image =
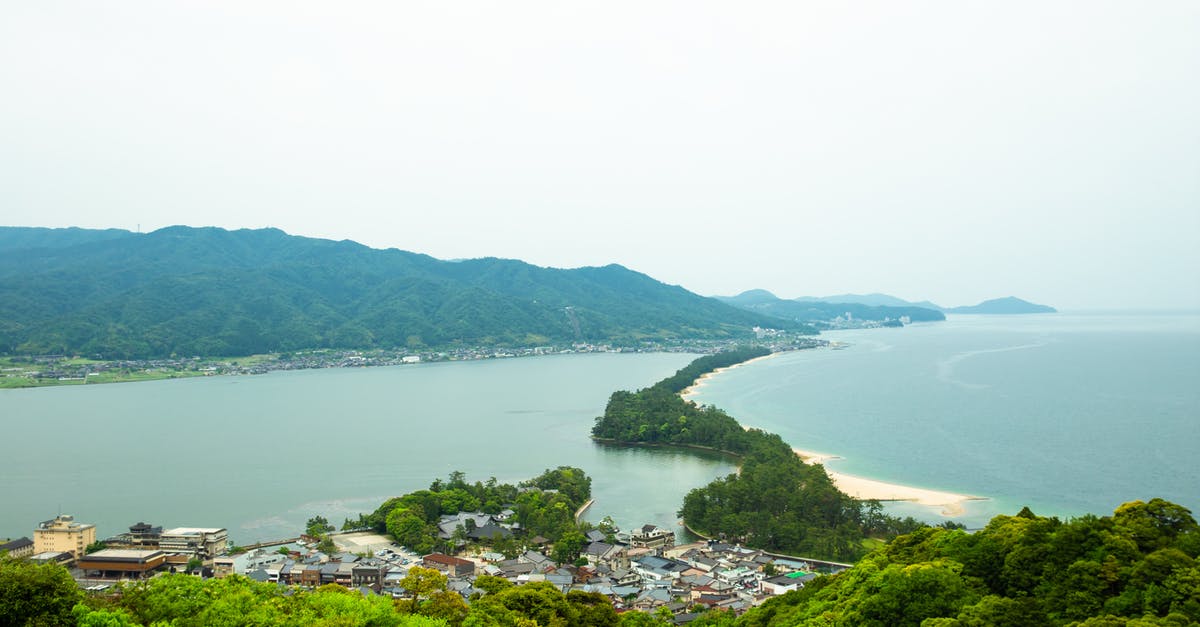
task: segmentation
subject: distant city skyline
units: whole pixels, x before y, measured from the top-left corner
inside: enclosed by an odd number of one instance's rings
[[[932,1],[825,4],[769,2],[746,7],[707,2],[613,3],[591,7],[548,2],[435,4],[364,2],[165,3],[136,1],[108,4],[51,1],[0,8],[0,82],[0,225],[154,230],[171,225],[264,228],[423,253],[443,259],[497,256],[558,268],[617,263],[703,295],[731,295],[757,287],[786,298],[875,292],[952,307],[1010,295],[1064,309],[1200,308],[1200,62],[1200,2],[1015,2],[996,5]]]

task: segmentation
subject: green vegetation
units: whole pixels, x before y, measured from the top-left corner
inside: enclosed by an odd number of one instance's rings
[[[581,342],[639,343],[644,340],[723,339],[750,336],[753,325],[803,330],[803,326],[741,310],[616,265],[568,270],[536,267],[519,261],[489,258],[450,263],[396,249],[376,250],[354,243],[294,237],[273,229],[228,231],[212,228],[171,227],[150,233],[84,238],[79,232],[61,233],[66,240],[56,245],[55,232],[17,233],[0,226],[0,240],[13,242],[0,251],[0,354],[77,355],[106,360],[179,356],[247,355],[322,348],[423,350],[431,347],[527,345]]]
[[[467,483],[464,472],[452,472],[446,481],[435,480],[428,490],[421,490],[388,500],[370,515],[362,516],[354,526],[388,533],[401,544],[419,553],[453,550],[452,542],[438,537],[436,524],[441,516],[476,511],[498,515],[507,504],[513,508],[515,519],[529,536],[540,535],[553,542],[578,531],[573,513],[591,497],[591,479],[581,469],[564,466],[551,470],[518,485],[500,484],[492,477],[486,482]],[[510,538],[497,538],[491,542],[498,551],[515,556],[519,549],[517,542]]]
[[[670,377],[637,392],[617,391],[610,396],[604,415],[598,418],[592,430],[593,438],[624,443],[689,445],[715,449],[743,456],[762,443],[767,435],[759,431],[745,429],[733,418],[718,408],[698,405],[682,399],[679,394],[703,374],[769,354],[767,349],[743,348],[699,358]]]
[[[6,555],[0,555],[0,622],[9,625],[71,625],[75,623],[71,613],[73,606],[84,597],[66,569],[56,564],[36,565],[29,561],[11,558]]]
[[[85,554],[89,554],[105,549],[107,545],[104,541],[95,541],[85,547]]]
[[[1014,516],[997,516],[983,530],[973,534],[941,528],[926,528],[896,539],[838,576],[819,579],[800,591],[789,593],[745,614],[735,625],[746,627],[765,627],[805,625],[854,625],[956,627],[993,625],[1014,627],[1067,625],[1106,626],[1194,625],[1200,622],[1200,528],[1187,509],[1158,498],[1147,503],[1136,501],[1120,506],[1111,517],[1085,516],[1068,522],[1033,515],[1027,508]]]
[[[338,585],[325,585],[312,590],[256,582],[239,575],[207,580],[184,574],[163,575],[147,581],[124,583],[107,596],[84,596],[64,568],[58,565],[35,566],[26,561],[0,558],[0,622],[6,625],[109,627],[156,625],[178,627],[276,625],[282,626],[461,627],[588,627],[630,626],[667,627],[673,624],[665,617],[630,611],[618,616],[606,596],[573,590],[565,594],[546,582],[516,586],[503,579],[485,576],[477,577],[476,586],[487,594],[473,596],[469,605],[458,593],[448,590],[446,577],[435,570],[415,566],[400,583],[410,596],[395,601],[385,596],[366,596]]]
[[[336,530],[324,516],[317,515],[307,520],[305,534],[311,537],[319,538],[330,532]]]
[[[703,534],[739,541],[756,548],[844,561],[857,559],[867,552],[864,537],[887,538],[916,529],[922,524],[911,518],[900,519],[883,514],[881,505],[875,501],[860,502],[837,490],[821,465],[806,465],[778,435],[744,427],[720,409],[683,400],[678,393],[704,373],[764,355],[759,349],[740,349],[698,359],[669,378],[637,392],[617,391],[611,396],[603,416],[597,418],[592,434],[598,439],[629,443],[661,444],[706,447],[734,454],[742,458],[740,471],[689,492],[679,513],[691,528]]]
[[[220,625],[368,625],[384,627],[430,627],[447,625],[443,620],[400,612],[389,597],[367,597],[339,586],[329,585],[312,590],[293,589],[268,583],[258,583],[241,576],[205,580],[189,575],[165,575],[143,582],[122,585],[118,594],[108,597],[92,597],[74,610],[80,625],[170,625],[177,627]]]
[[[0,373],[0,389],[8,389],[53,386],[90,385],[104,383],[110,383],[157,380],[187,377],[202,376],[206,374],[196,369],[163,368],[149,369],[115,368],[93,373],[89,376],[59,378],[55,376],[48,376],[43,372],[39,377],[25,374],[27,372],[43,370],[43,368],[23,360],[14,359],[0,360],[0,369],[12,369],[8,372]]]

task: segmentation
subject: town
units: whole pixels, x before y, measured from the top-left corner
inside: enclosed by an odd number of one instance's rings
[[[372,530],[329,531],[241,548],[230,544],[226,528],[167,528],[138,521],[125,532],[97,542],[96,527],[65,514],[37,524],[32,536],[0,543],[0,554],[37,563],[56,563],[67,567],[81,588],[102,595],[118,583],[175,573],[207,578],[241,575],[256,581],[308,588],[336,584],[369,595],[386,595],[398,600],[413,596],[403,585],[414,569],[433,569],[446,577],[446,589],[472,601],[487,592],[475,586],[478,576],[501,578],[516,585],[545,581],[565,593],[574,589],[607,596],[617,611],[670,612],[675,624],[685,624],[702,612],[715,608],[740,613],[776,595],[800,588],[820,574],[840,572],[851,565],[768,553],[713,540],[676,544],[676,532],[649,524],[624,533],[608,521],[584,534],[585,542],[567,554],[575,558],[560,564],[549,556],[562,554],[542,536],[526,537],[508,506],[499,513],[465,512],[440,517],[437,535],[458,550],[421,555]],[[509,556],[492,549],[489,544],[509,538]]]
[[[0,388],[7,388],[123,382],[204,376],[265,374],[273,371],[410,365],[430,362],[465,361],[585,353],[674,352],[678,353],[711,354],[730,349],[739,343],[733,340],[680,339],[671,342],[643,341],[631,346],[582,342],[569,344],[513,347],[509,346],[478,346],[425,350],[386,349],[364,350],[320,349],[233,358],[176,357],[167,359],[144,359],[112,360],[65,355],[31,355],[0,358]],[[796,350],[828,345],[827,341],[808,335],[755,327],[758,344],[776,351]]]

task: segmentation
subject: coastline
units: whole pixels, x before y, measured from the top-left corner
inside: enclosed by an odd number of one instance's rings
[[[960,516],[965,513],[965,504],[970,501],[988,500],[983,497],[922,488],[887,482],[830,470],[826,465],[826,472],[838,489],[850,496],[859,500],[906,501],[933,508],[940,508],[941,515],[949,517]],[[843,458],[836,455],[820,453],[794,448],[795,453],[806,463],[825,465],[825,462]]]
[[[718,368],[710,372],[704,373],[699,377],[689,386],[679,393],[680,397],[687,401],[696,402],[689,397],[695,395],[708,379],[726,371],[741,367],[750,364],[775,357],[780,353],[774,352],[770,354],[758,357],[726,367]]]
[[[964,515],[967,501],[988,500],[984,497],[916,487],[888,482],[830,470],[825,462],[844,458],[840,456],[793,448],[796,454],[806,463],[824,465],[827,473],[838,489],[858,500],[905,501],[935,509],[941,516],[952,517]],[[728,370],[773,357],[779,353],[768,355],[703,374],[692,385],[680,392],[681,399],[696,403],[695,396],[708,379]],[[753,427],[742,425],[748,429]]]

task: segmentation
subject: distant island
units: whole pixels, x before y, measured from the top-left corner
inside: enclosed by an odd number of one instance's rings
[[[944,309],[946,313],[963,314],[1018,314],[1057,313],[1056,309],[1049,306],[1032,303],[1015,297],[1009,296],[985,301],[973,306],[966,306]]]

